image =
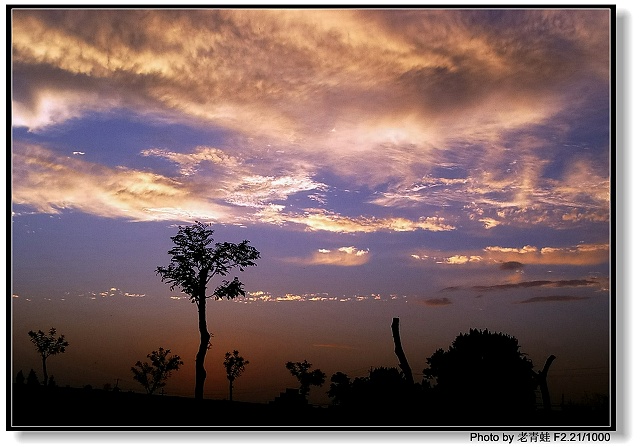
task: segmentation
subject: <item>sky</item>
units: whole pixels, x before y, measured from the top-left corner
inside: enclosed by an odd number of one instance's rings
[[[185,295],[161,282],[154,269],[169,264],[170,237],[182,226],[199,221],[211,223],[216,241],[248,241],[262,253],[258,265],[237,273],[248,292],[244,299],[208,302],[208,328],[214,335],[206,361],[205,398],[227,398],[228,386],[222,364],[225,352],[237,349],[250,363],[234,385],[234,399],[266,403],[297,382],[285,368],[285,362],[307,360],[330,376],[340,370],[352,377],[365,376],[372,367],[397,365],[390,328],[393,317],[399,317],[402,342],[417,382],[428,357],[473,327],[513,335],[538,371],[550,354],[557,356],[548,375],[552,402],[580,401],[587,395],[610,394],[612,342],[611,227],[612,84],[610,43],[613,19],[609,9],[226,9],[182,10],[14,9],[11,14],[11,286],[12,374],[41,368],[27,331],[55,327],[70,342],[67,353],[48,359],[48,369],[59,385],[102,387],[106,383],[141,392],[129,368],[159,346],[181,356],[186,364],[167,381],[167,394],[192,396],[194,384],[194,358],[198,345],[196,308]],[[310,393],[311,403],[328,404],[328,382]]]

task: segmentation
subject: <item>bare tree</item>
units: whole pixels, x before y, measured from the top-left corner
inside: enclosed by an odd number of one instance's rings
[[[69,344],[65,339],[64,334],[56,338],[56,329],[52,327],[46,335],[42,330],[28,332],[32,342],[36,346],[36,350],[40,353],[42,360],[43,374],[44,376],[43,383],[46,387],[48,384],[48,378],[46,361],[49,356],[64,353],[66,348]]]
[[[399,365],[403,374],[405,381],[410,385],[414,384],[412,371],[409,364],[404,352],[401,341],[400,337],[399,326],[399,317],[394,317],[392,321],[392,333],[394,344],[394,351],[399,361]]]
[[[156,351],[154,351],[146,356],[151,360],[151,363],[138,361],[131,369],[134,379],[143,385],[148,394],[153,394],[157,389],[162,388],[166,385],[166,381],[170,376],[172,372],[178,370],[183,363],[178,355],[169,355],[171,351],[160,348]]]
[[[225,359],[223,363],[226,371],[227,378],[229,381],[229,400],[233,402],[233,383],[244,371],[246,366],[249,362],[239,355],[239,350],[234,350],[232,355],[229,351],[225,355]]]
[[[232,281],[222,280],[211,295],[207,295],[207,287],[210,280],[215,276],[225,277],[232,269],[237,268],[242,272],[245,267],[257,265],[253,262],[259,258],[259,252],[245,240],[239,244],[224,242],[213,245],[212,230],[208,224],[197,222],[192,226],[178,227],[178,234],[171,238],[175,246],[167,253],[172,256],[168,267],[157,267],[156,274],[161,276],[162,281],[170,285],[171,291],[177,287],[191,298],[191,301],[197,305],[200,342],[195,361],[195,399],[203,399],[206,374],[204,366],[205,356],[210,344],[211,335],[207,329],[206,312],[206,298],[220,299],[225,298],[230,299],[246,295],[242,284],[236,276]]]

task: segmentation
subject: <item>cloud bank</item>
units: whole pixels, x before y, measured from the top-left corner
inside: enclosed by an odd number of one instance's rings
[[[610,215],[609,140],[571,141],[571,132],[585,121],[608,137],[610,15],[607,9],[442,10],[438,9],[386,10],[202,9],[196,10],[12,9],[12,125],[41,133],[91,114],[127,110],[144,119],[223,129],[228,137],[221,147],[200,146],[186,152],[171,148],[148,148],[140,155],[166,159],[177,166],[175,178],[136,172],[145,186],[153,182],[163,192],[147,191],[147,197],[165,193],[169,205],[143,204],[139,192],[120,203],[108,192],[109,211],[92,205],[75,193],[53,198],[42,182],[31,181],[16,198],[42,212],[69,207],[100,215],[148,219],[174,215],[229,222],[230,205],[258,209],[255,219],[271,223],[296,223],[307,229],[339,232],[410,231],[445,231],[478,227],[490,232],[502,226],[564,228],[607,223]],[[315,177],[326,171],[372,191],[367,201],[387,215],[342,216],[328,208],[284,212],[276,207],[297,193],[323,194],[329,185]],[[224,194],[206,193],[206,199],[186,198],[185,211],[176,211],[170,202],[184,193],[185,177],[192,177],[188,189],[215,176],[223,184]],[[427,211],[410,219],[403,214],[417,207]],[[436,211],[442,209],[458,216],[457,223]],[[134,188],[122,184],[124,195]]]

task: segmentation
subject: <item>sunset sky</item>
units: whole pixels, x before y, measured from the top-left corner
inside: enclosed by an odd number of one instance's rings
[[[208,328],[214,335],[206,361],[205,398],[228,398],[223,353],[237,349],[250,363],[235,385],[234,399],[266,403],[297,382],[285,368],[285,362],[307,360],[327,374],[327,384],[311,392],[312,403],[327,403],[328,378],[337,371],[364,377],[371,367],[396,366],[390,324],[398,316],[404,348],[418,382],[429,355],[472,327],[514,335],[538,371],[551,353],[557,357],[548,375],[552,401],[581,400],[585,394],[609,394],[611,342],[610,236],[612,80],[611,61],[612,15],[610,9],[236,9],[12,10],[12,291],[13,375],[42,367],[26,332],[54,327],[70,341],[67,353],[48,359],[48,369],[59,385],[102,387],[106,383],[140,392],[144,389],[131,378],[130,367],[160,346],[181,356],[186,364],[168,380],[167,394],[192,396],[198,335],[196,307],[186,296],[162,283],[154,269],[169,263],[170,238],[180,226],[200,221],[212,223],[217,241],[239,242],[247,238],[262,254],[257,266],[237,274],[247,287],[244,300],[208,302]]]

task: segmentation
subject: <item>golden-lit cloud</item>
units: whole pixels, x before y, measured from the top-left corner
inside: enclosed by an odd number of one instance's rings
[[[305,258],[290,258],[286,261],[307,265],[327,265],[350,266],[356,266],[366,264],[370,258],[370,254],[368,249],[359,249],[352,246],[342,247],[336,249],[319,249],[310,256]]]
[[[569,247],[546,247],[540,248],[530,245],[526,245],[520,248],[514,247],[489,246],[482,250],[469,253],[459,254],[446,253],[441,251],[431,250],[417,250],[410,255],[415,261],[428,261],[432,263],[454,265],[472,264],[483,265],[498,265],[501,270],[520,270],[527,265],[564,265],[583,266],[603,264],[609,262],[609,244],[581,244]]]
[[[310,231],[327,231],[341,233],[370,233],[379,231],[402,232],[409,232],[418,230],[435,231],[449,231],[456,228],[445,223],[444,218],[436,217],[423,217],[417,220],[411,220],[404,218],[381,218],[360,216],[358,217],[348,217],[328,211],[320,209],[308,209],[302,214],[287,214],[281,215],[280,219],[290,222],[305,225]]]
[[[522,11],[515,18],[545,30],[543,37],[516,27],[500,29],[474,25],[463,12],[428,10],[401,11],[344,10],[153,10],[97,10],[13,11],[13,60],[18,70],[31,66],[49,74],[46,83],[42,76],[16,92],[14,102],[16,123],[32,127],[70,118],[71,111],[115,107],[133,107],[143,113],[160,108],[170,115],[178,113],[253,135],[267,136],[280,143],[305,142],[315,151],[322,145],[327,156],[347,158],[385,146],[413,146],[409,163],[454,140],[493,141],[504,131],[542,123],[563,108],[568,96],[579,98],[571,89],[559,90],[577,76],[602,78],[608,59],[592,47],[598,36],[607,36],[607,11],[575,14]],[[554,38],[573,48],[570,59],[554,51]],[[580,33],[576,29],[587,29],[599,22],[598,32]]]
[[[597,265],[609,262],[609,244],[580,244],[572,247],[543,247],[539,249],[531,246],[524,246],[523,248],[497,247],[486,247],[485,251],[487,255],[492,261],[501,262],[515,261],[523,264],[548,265]]]
[[[353,295],[334,296],[327,293],[310,293],[298,294],[294,293],[278,294],[273,294],[266,291],[258,290],[260,291],[247,292],[246,296],[237,298],[235,302],[245,303],[260,302],[355,302],[378,301],[395,301],[401,298],[407,299],[404,295],[393,294],[382,296],[381,294]]]
[[[176,180],[149,172],[119,167],[112,168],[78,159],[59,155],[40,146],[32,145],[14,144],[12,198],[14,205],[26,205],[43,213],[56,214],[65,209],[75,210],[104,217],[126,218],[134,221],[165,220],[191,221],[195,219],[224,222],[232,218],[231,208],[221,203],[222,197],[213,195],[207,198],[202,198]]]
[[[234,170],[241,166],[241,162],[235,157],[230,155],[219,149],[212,147],[197,146],[191,153],[180,153],[158,148],[146,149],[140,153],[144,156],[150,156],[164,158],[173,162],[179,166],[181,175],[192,175],[196,173],[198,168],[201,163],[207,162],[224,167],[224,168]]]
[[[150,148],[141,153],[175,162],[182,176],[210,178],[210,172],[235,172],[219,179],[227,204],[262,209],[264,221],[299,223],[310,229],[343,232],[450,230],[454,227],[431,216],[418,221],[401,218],[376,219],[346,217],[325,212],[273,213],[275,203],[304,190],[315,194],[327,186],[313,177],[320,168],[376,190],[369,202],[379,206],[399,208],[430,206],[464,208],[470,221],[489,231],[503,225],[566,227],[609,220],[609,170],[581,159],[567,165],[563,173],[548,174],[551,159],[561,151],[555,137],[567,133],[566,120],[584,110],[589,99],[607,99],[609,80],[609,10],[524,10],[503,11],[418,9],[370,10],[220,9],[178,10],[57,9],[12,11],[13,124],[35,131],[92,113],[126,109],[143,118],[224,129],[228,137],[226,149],[201,146],[186,154],[170,148]],[[435,171],[444,166],[455,166],[459,172],[449,178]],[[172,206],[153,206],[153,213],[171,215]],[[245,159],[260,159],[261,171],[248,168]]]

